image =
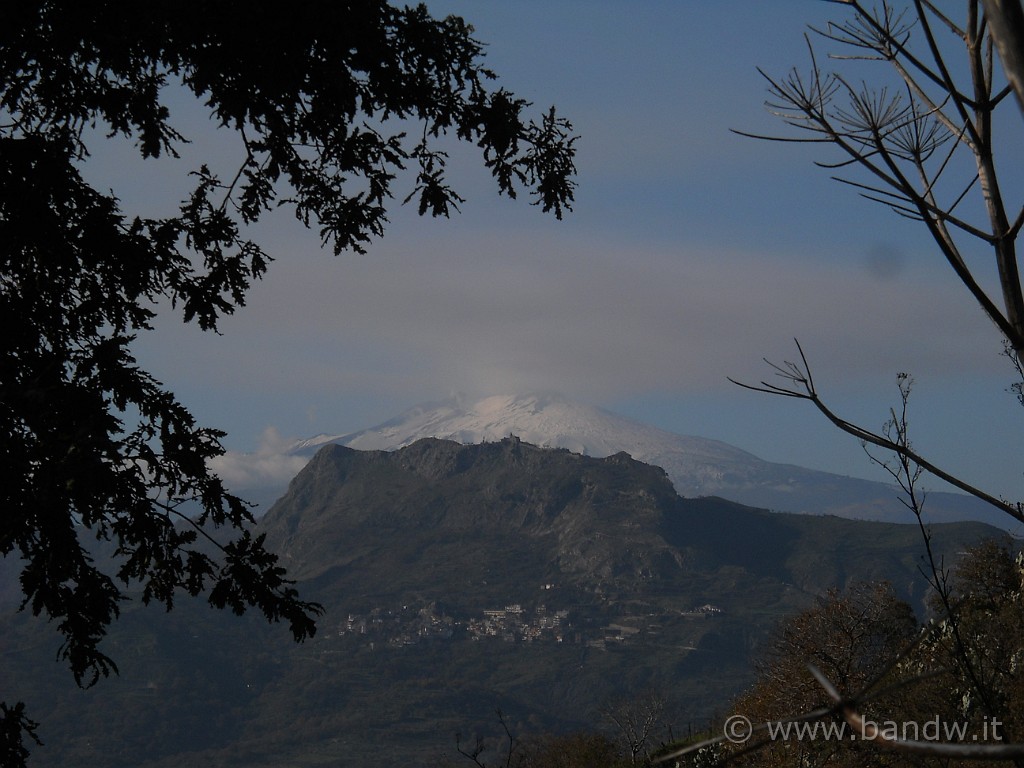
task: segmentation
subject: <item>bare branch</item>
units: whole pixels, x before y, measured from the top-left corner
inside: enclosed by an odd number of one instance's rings
[[[1017,97],[1020,108],[1024,111],[1024,13],[1019,2],[1012,0],[981,0],[984,7],[987,20],[1007,78]]]
[[[794,340],[801,358],[800,364],[786,361],[781,366],[765,360],[787,384],[780,386],[761,381],[760,386],[742,383],[730,378],[731,382],[744,388],[769,394],[790,397],[809,401],[836,427],[866,443],[877,446],[910,460],[932,475],[989,504],[1019,521],[1024,523],[1024,512],[1019,505],[1011,504],[995,497],[942,469],[918,454],[907,445],[902,445],[886,437],[841,418],[822,401],[814,385],[809,366],[799,341]]]
[[[978,19],[977,2],[969,3],[968,23],[961,29],[928,0],[914,0],[911,11],[898,12],[885,0],[871,11],[857,0],[842,3],[854,11],[851,19],[814,32],[825,39],[857,51],[844,60],[882,60],[889,63],[906,88],[906,95],[889,94],[884,87],[874,91],[852,85],[840,74],[823,72],[809,38],[810,73],[805,76],[794,70],[780,80],[764,74],[772,95],[767,108],[802,135],[793,137],[755,136],[767,140],[833,144],[847,157],[843,161],[817,163],[831,169],[858,165],[878,180],[878,185],[847,182],[867,190],[866,198],[886,205],[899,215],[923,222],[949,265],[983,310],[1018,351],[1024,351],[1024,300],[1014,242],[1024,225],[1024,213],[1011,222],[1007,216],[993,159],[992,113],[1004,93],[992,96],[992,40],[984,19]],[[963,258],[953,232],[981,240],[993,249],[999,276],[1001,305],[983,287]],[[963,39],[970,82],[965,89],[958,86],[933,29],[934,22]],[[950,173],[959,145],[969,149],[977,172],[971,178],[953,186],[953,199],[945,203],[938,195],[939,180]],[[956,213],[971,190],[980,188],[988,216],[985,225],[974,224]],[[920,37],[927,52],[919,56],[912,49],[912,30]],[[951,145],[943,158],[932,157],[947,141]],[[835,103],[844,96],[845,106]]]

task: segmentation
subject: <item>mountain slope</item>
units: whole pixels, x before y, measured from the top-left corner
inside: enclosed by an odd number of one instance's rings
[[[679,498],[664,472],[620,453],[599,459],[508,439],[473,446],[428,438],[396,451],[361,451],[329,444],[315,454],[258,526],[281,555],[304,596],[327,607],[315,638],[296,647],[283,626],[266,627],[258,615],[237,617],[209,609],[200,601],[181,600],[172,613],[128,603],[105,643],[124,673],[88,691],[70,691],[66,669],[53,663],[54,630],[25,613],[0,618],[6,682],[24,695],[31,713],[45,713],[44,748],[32,760],[41,767],[168,768],[202,765],[242,768],[402,765],[426,768],[453,754],[454,732],[494,734],[496,707],[516,735],[595,727],[603,704],[655,688],[667,695],[673,732],[701,727],[751,680],[751,662],[777,618],[806,606],[827,589],[862,579],[887,579],[919,608],[923,597],[920,534],[914,526],[765,512],[715,498]],[[934,526],[932,545],[949,565],[964,546],[996,531],[978,523]]]
[[[686,497],[717,496],[756,507],[807,514],[829,514],[856,519],[909,522],[909,514],[900,502],[897,491],[890,485],[766,461],[720,441],[670,433],[557,395],[494,396],[475,401],[459,397],[439,403],[421,405],[375,427],[344,435],[322,435],[294,444],[292,453],[310,455],[323,444],[334,443],[362,450],[395,450],[428,436],[464,443],[494,442],[512,434],[529,443],[600,457],[624,451],[636,459],[665,469],[679,493]],[[935,492],[928,495],[927,508],[930,522],[975,520],[1006,528],[1007,518],[976,499],[959,494]]]
[[[346,595],[363,594],[400,599],[426,582],[458,592],[458,585],[475,584],[482,594],[489,594],[488,577],[499,562],[503,575],[495,584],[572,584],[588,593],[625,595],[704,579],[724,568],[740,568],[753,578],[775,580],[807,597],[856,578],[891,580],[909,600],[919,598],[920,533],[916,526],[767,512],[712,497],[680,498],[663,470],[618,453],[603,459],[534,446],[514,438],[468,445],[427,437],[393,452],[356,450],[338,445],[323,446],[260,523],[269,543],[295,578],[343,586]],[[996,530],[973,522],[935,526],[934,536],[952,551]],[[745,600],[716,585],[713,590],[726,602]]]

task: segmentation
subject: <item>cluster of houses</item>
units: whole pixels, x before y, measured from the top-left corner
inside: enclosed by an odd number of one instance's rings
[[[547,640],[563,643],[568,629],[568,610],[549,612],[543,604],[532,610],[526,610],[519,604],[511,604],[499,609],[484,610],[482,617],[472,617],[466,620],[456,620],[433,605],[417,608],[406,606],[396,610],[380,608],[373,608],[369,614],[348,614],[337,630],[338,636],[360,636],[375,644],[380,643],[392,646],[412,645],[429,640],[450,640],[457,634],[472,640],[496,638],[511,642],[529,642]]]
[[[570,610],[550,610],[543,603],[528,609],[517,603],[482,611],[482,615],[456,620],[435,603],[420,607],[404,605],[399,609],[374,608],[367,614],[348,614],[338,627],[337,634],[342,637],[364,638],[370,647],[386,646],[395,647],[414,645],[424,642],[463,639],[478,641],[493,639],[516,643],[548,642],[596,645],[603,647],[608,643],[626,642],[641,631],[638,627],[623,623],[602,624],[591,620],[584,620],[585,626],[575,626],[570,620]],[[680,614],[686,616],[710,616],[722,612],[715,605],[703,605]]]
[[[338,628],[338,635],[342,637],[354,635],[364,637],[373,645],[382,643],[393,646],[413,645],[428,640],[451,640],[458,625],[452,617],[445,615],[443,611],[439,614],[435,605],[429,605],[424,607],[416,608],[405,606],[397,610],[375,608],[365,615],[350,613]]]
[[[522,641],[529,642],[544,640],[563,642],[566,638],[566,632],[571,629],[568,623],[569,610],[549,612],[545,605],[539,605],[532,611],[525,611],[520,604],[512,604],[500,609],[483,610],[483,618],[470,618],[466,623],[466,631],[472,640],[479,640],[489,637],[497,637],[510,642]]]

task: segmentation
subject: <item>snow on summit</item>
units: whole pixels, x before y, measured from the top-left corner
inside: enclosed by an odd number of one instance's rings
[[[452,440],[464,444],[499,441],[510,436],[541,447],[561,448],[599,458],[623,451],[640,461],[664,468],[681,496],[691,497],[715,495],[748,505],[775,510],[901,522],[908,522],[896,490],[885,484],[766,461],[740,449],[713,439],[678,435],[548,392],[516,395],[495,395],[475,400],[459,395],[444,401],[420,405],[374,427],[343,435],[323,434],[293,443],[279,455],[293,473],[324,445],[333,443],[359,450],[395,450],[427,437]],[[993,516],[982,503],[961,495],[935,492],[928,497],[933,521],[973,519],[991,522]],[[270,456],[248,455],[269,467]],[[231,466],[245,464],[237,459]],[[285,490],[282,482],[277,495]]]
[[[513,435],[526,442],[544,447],[556,447],[596,457],[602,457],[625,451],[637,459],[647,461],[648,455],[677,447],[679,440],[687,441],[688,452],[720,460],[734,454],[750,455],[719,442],[697,438],[686,438],[635,422],[595,407],[581,404],[559,395],[530,393],[523,395],[496,395],[474,401],[458,396],[444,402],[419,406],[379,426],[344,436],[334,441],[356,449],[369,450],[394,450],[426,437],[447,439],[466,444],[497,441]]]

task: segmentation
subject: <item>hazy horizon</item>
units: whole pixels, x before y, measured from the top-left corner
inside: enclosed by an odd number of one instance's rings
[[[758,66],[775,75],[807,64],[804,27],[844,13],[842,5],[826,3],[549,3],[483,4],[452,0],[427,4],[437,14],[460,13],[474,26],[501,85],[534,102],[537,115],[553,103],[580,133],[577,209],[560,223],[527,204],[498,197],[474,147],[452,147],[453,183],[468,200],[451,220],[421,219],[396,203],[385,235],[365,254],[334,258],[284,211],[258,227],[258,238],[277,260],[219,336],[184,327],[172,312],[134,345],[140,361],[182,398],[201,423],[227,430],[226,447],[255,452],[266,429],[295,437],[368,428],[414,405],[462,391],[474,396],[548,389],[670,431],[721,440],[764,458],[854,476],[880,478],[855,440],[839,433],[807,404],[760,396],[735,387],[726,377],[755,382],[772,374],[761,359],[791,360],[799,337],[823,395],[846,418],[878,430],[898,400],[896,373],[910,371],[917,383],[911,403],[912,438],[921,452],[1001,496],[1024,497],[1018,448],[1022,411],[1007,390],[1013,376],[995,331],[936,253],[925,230],[834,182],[812,160],[833,158],[826,148],[771,144],[738,136],[729,129],[784,133],[762,106],[767,93]],[[120,195],[128,212],[174,207],[185,173],[207,159],[228,161],[238,147],[210,128],[198,109],[183,105],[171,117],[195,142],[178,162],[124,163],[114,146],[98,148],[89,172]],[[1020,147],[1010,147],[1000,162],[1020,163]]]

